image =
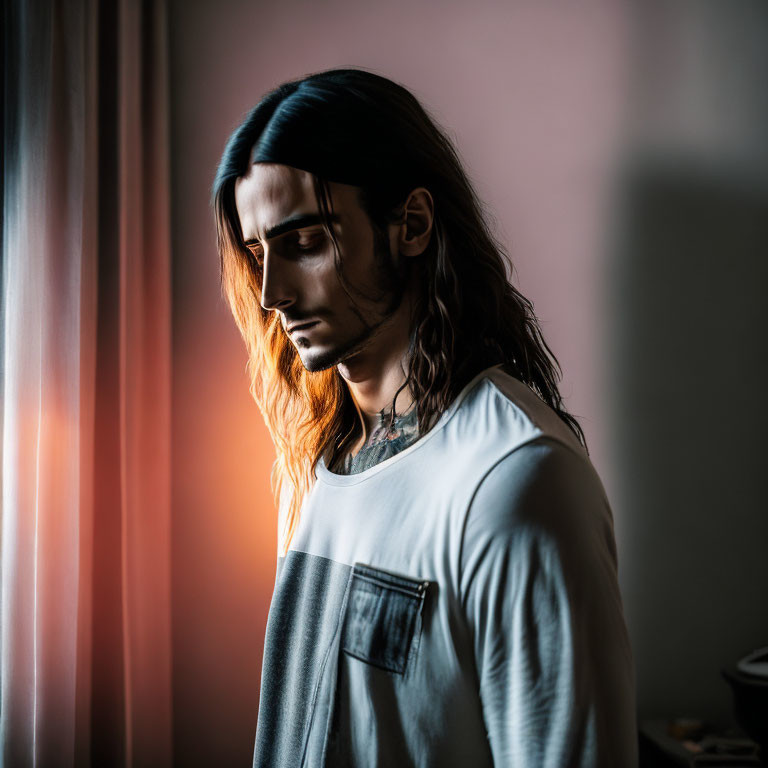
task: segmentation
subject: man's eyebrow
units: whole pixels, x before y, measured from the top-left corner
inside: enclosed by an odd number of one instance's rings
[[[269,240],[293,230],[319,225],[324,222],[320,214],[313,213],[300,215],[289,218],[269,228],[265,234],[265,239]],[[243,243],[248,246],[261,244],[258,238],[250,238]],[[328,218],[331,223],[338,223],[340,220],[339,214],[329,214]]]

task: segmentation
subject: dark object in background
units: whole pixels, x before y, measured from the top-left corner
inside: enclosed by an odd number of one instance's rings
[[[737,662],[736,666],[738,671],[749,676],[755,676],[764,680],[768,681],[768,647],[762,647],[748,654]]]
[[[760,744],[763,756],[768,756],[768,679],[763,677],[744,674],[734,665],[722,668],[721,673],[732,689],[734,700],[734,715],[738,723],[750,737]]]
[[[687,720],[654,720],[641,723],[639,731],[640,768],[665,768],[718,766],[732,768],[740,768],[765,766],[759,757],[760,748],[757,743],[736,731],[716,732],[701,721]]]

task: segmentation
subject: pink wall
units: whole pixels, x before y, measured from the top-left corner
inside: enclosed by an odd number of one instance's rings
[[[595,463],[611,493],[612,479],[605,448],[606,420],[603,386],[602,274],[606,192],[619,127],[625,47],[623,12],[619,3],[544,3],[332,2],[192,2],[171,2],[173,212],[174,216],[174,648],[176,753],[179,764],[248,764],[255,727],[263,634],[274,575],[276,531],[268,484],[273,449],[247,388],[245,350],[219,292],[213,223],[207,201],[214,171],[228,134],[262,94],[282,80],[333,66],[364,66],[407,85],[454,137],[479,192],[498,222],[498,233],[511,249],[522,291],[534,301],[547,339],[565,370],[562,390],[568,406],[582,421]],[[615,512],[621,559],[621,510]]]

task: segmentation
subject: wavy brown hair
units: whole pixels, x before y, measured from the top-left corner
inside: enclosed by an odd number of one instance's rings
[[[312,173],[319,212],[334,248],[337,272],[345,286],[339,247],[330,221],[330,181],[354,185],[377,238],[382,238],[388,224],[399,220],[408,192],[422,185],[431,192],[434,203],[433,235],[425,252],[412,262],[422,289],[416,301],[406,382],[417,405],[420,433],[428,430],[470,379],[486,368],[498,364],[529,387],[558,414],[586,448],[583,431],[574,417],[565,410],[558,388],[561,372],[558,362],[544,340],[530,301],[513,286],[506,271],[513,273],[509,256],[490,231],[484,211],[450,139],[409,91],[393,81],[361,69],[333,69],[284,83],[263,97],[230,136],[217,171],[212,194],[223,291],[247,348],[250,390],[263,415],[278,454],[270,477],[276,502],[285,513],[279,536],[285,553],[298,522],[302,503],[311,486],[317,461],[328,452],[330,466],[357,438],[361,426],[349,390],[335,367],[319,372],[307,372],[281,325],[278,313],[261,307],[261,267],[244,243],[234,196],[235,183],[254,162],[280,163]]]

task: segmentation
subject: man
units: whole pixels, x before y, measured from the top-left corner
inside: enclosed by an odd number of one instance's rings
[[[266,636],[254,766],[623,766],[636,766],[634,672],[618,588],[611,512],[575,419],[566,412],[557,389],[557,363],[542,338],[530,303],[508,282],[503,251],[486,228],[481,208],[450,142],[409,92],[391,81],[358,69],[324,71],[281,86],[262,99],[228,140],[213,189],[223,289],[248,349],[252,391],[275,441],[274,487],[279,504],[279,556]]]

